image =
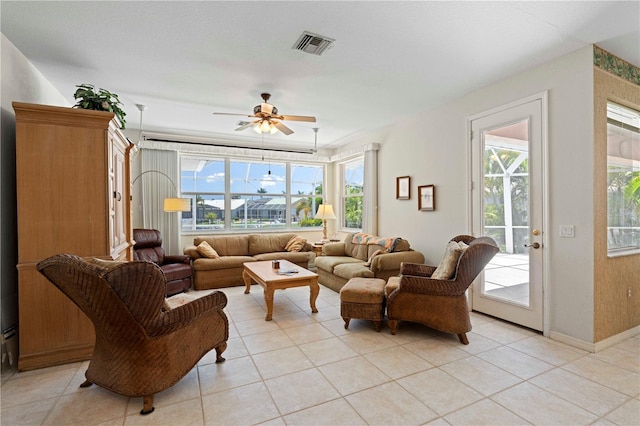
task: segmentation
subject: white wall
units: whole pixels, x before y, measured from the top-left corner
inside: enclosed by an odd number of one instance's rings
[[[428,111],[402,123],[366,134],[352,141],[350,146],[361,146],[373,142],[382,144],[379,154],[379,235],[400,236],[408,239],[413,247],[425,254],[428,263],[438,264],[446,242],[453,235],[468,232],[468,181],[466,121],[469,116],[545,90],[549,90],[549,230],[549,249],[551,259],[548,265],[548,306],[551,330],[588,342],[593,342],[593,89],[592,47],[586,47],[556,60],[465,96],[461,99]],[[15,173],[15,122],[11,100],[69,106],[70,104],[6,38],[2,35],[2,206],[2,248],[0,253],[2,280],[2,326],[6,326],[5,313],[14,316],[15,310],[5,303],[17,301],[15,191],[14,177]],[[436,212],[421,212],[417,210],[417,185],[436,184]],[[395,177],[411,175],[411,201],[395,200]],[[575,224],[576,238],[560,239],[557,231],[560,224]],[[188,245],[192,237],[183,236],[182,243]]]
[[[16,266],[18,262],[17,251],[17,237],[15,159],[15,115],[11,103],[15,101],[53,105],[70,106],[69,101],[48,82],[44,77],[4,35],[0,34],[1,70],[1,83],[0,166],[1,186],[0,209],[0,233],[1,237],[0,258],[1,330],[18,323],[17,300],[18,283]]]
[[[589,46],[541,66],[472,93],[451,103],[435,108],[404,122],[360,137],[350,142],[351,147],[373,142],[382,143],[379,158],[379,234],[385,236],[400,236],[408,239],[412,247],[423,252],[427,263],[437,265],[442,256],[446,242],[455,235],[469,232],[468,151],[467,118],[472,115],[548,90],[549,98],[549,150],[548,154],[549,212],[548,246],[550,261],[548,265],[548,314],[550,330],[588,342],[593,342],[593,242],[593,82],[592,47]],[[436,210],[432,212],[417,211],[417,185],[435,184],[436,188]],[[411,175],[411,200],[395,200],[395,178],[403,175]],[[559,224],[575,224],[575,238],[558,238]]]

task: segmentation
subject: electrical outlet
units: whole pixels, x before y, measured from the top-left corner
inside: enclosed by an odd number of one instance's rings
[[[628,298],[631,298],[632,296],[632,292],[631,288],[628,288],[628,290],[627,294]]]
[[[574,225],[560,225],[560,237],[569,238],[574,238],[575,234],[574,233]]]

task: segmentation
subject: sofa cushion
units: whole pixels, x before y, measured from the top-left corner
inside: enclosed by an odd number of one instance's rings
[[[460,256],[468,246],[463,242],[450,241],[446,247],[445,253],[442,260],[432,275],[431,278],[435,279],[446,280],[454,278],[458,262]]]
[[[207,241],[202,241],[197,247],[197,249],[198,253],[204,257],[214,259],[219,257],[218,253],[211,247]]]
[[[345,249],[345,243],[331,243],[323,245],[322,250],[322,251],[325,256],[346,256]]]
[[[248,254],[253,256],[257,254],[277,252],[281,252],[285,251],[285,247],[291,238],[296,235],[288,232],[283,234],[253,234],[249,235],[249,249]]]
[[[287,260],[294,263],[303,263],[311,261],[315,255],[313,252],[276,252],[274,253],[266,253],[253,256],[257,261],[276,260]]]
[[[193,261],[193,270],[213,270],[233,268],[241,268],[245,262],[255,262],[256,258],[249,256],[222,256],[216,259],[201,258]]]
[[[306,239],[303,238],[298,236],[293,236],[285,246],[285,250],[289,252],[300,252],[304,247],[306,243]]]
[[[353,243],[346,245],[346,251],[345,249],[347,255],[362,261],[367,261],[369,257],[369,246],[365,244],[356,244]],[[380,247],[375,247],[378,248]]]
[[[230,236],[210,236],[204,237],[200,236],[194,238],[194,245],[197,246],[203,241],[207,241],[210,246],[221,256],[245,256],[249,255],[249,235],[234,235]]]
[[[353,263],[364,264],[361,260],[346,256],[328,256],[319,256],[315,258],[315,267],[319,268],[329,272],[333,272],[336,266],[342,264],[349,263]]]
[[[349,279],[356,277],[362,277],[371,278],[375,276],[375,274],[361,262],[357,263],[345,263],[335,266],[333,273],[335,275],[342,278]]]

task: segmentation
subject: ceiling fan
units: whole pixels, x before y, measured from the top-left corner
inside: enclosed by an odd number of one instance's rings
[[[284,115],[278,115],[278,109],[273,105],[268,102],[271,96],[269,93],[262,93],[261,96],[264,102],[259,105],[255,106],[253,110],[254,114],[252,115],[229,113],[214,112],[213,115],[235,115],[251,117],[257,119],[240,126],[234,130],[239,131],[252,127],[257,133],[264,133],[269,132],[273,134],[278,130],[288,136],[294,132],[282,123],[281,120],[311,122],[316,122],[316,118],[312,116]]]

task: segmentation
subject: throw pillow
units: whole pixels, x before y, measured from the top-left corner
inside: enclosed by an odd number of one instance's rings
[[[285,250],[289,252],[300,252],[305,245],[307,240],[303,238],[298,236],[293,236],[285,246]]]
[[[198,299],[198,297],[185,293],[181,293],[183,294],[178,294],[164,299],[163,310],[168,311],[175,308],[186,304],[194,300]]]
[[[458,261],[461,255],[468,246],[463,242],[450,241],[447,245],[444,257],[432,275],[431,278],[435,279],[446,280],[453,278],[455,274]]]
[[[379,249],[372,253],[365,264],[366,267],[372,266],[371,265],[373,258],[381,254],[386,253],[387,253],[387,250]]]
[[[208,242],[204,241],[202,241],[197,247],[197,251],[203,256],[208,258],[215,259],[220,257],[216,251],[212,248]]]
[[[90,258],[89,262],[97,265],[104,268],[108,268],[110,269],[124,263],[129,263],[126,261],[114,261],[106,260],[98,258]]]

